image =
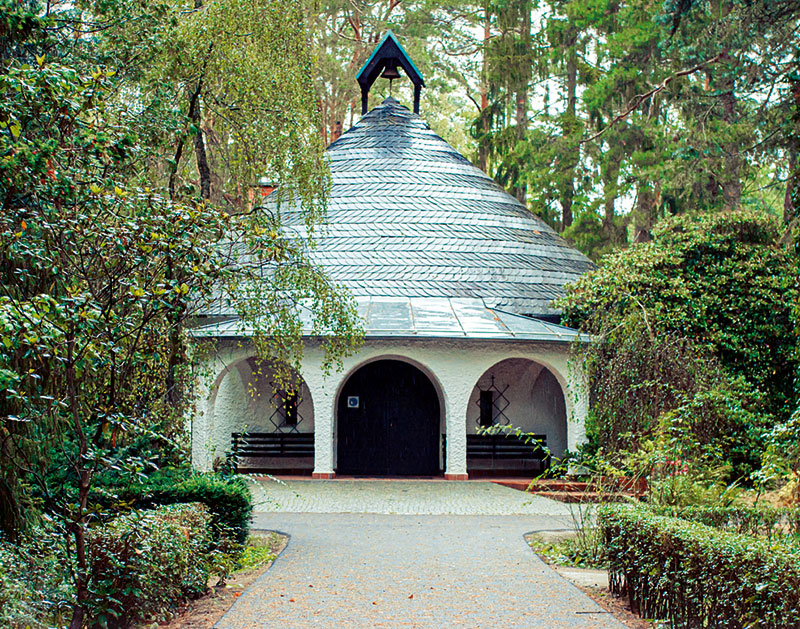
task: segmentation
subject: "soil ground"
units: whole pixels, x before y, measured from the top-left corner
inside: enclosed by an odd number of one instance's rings
[[[606,610],[613,614],[614,617],[627,627],[634,629],[653,629],[658,626],[652,621],[643,619],[631,612],[627,599],[623,597],[617,597],[610,592],[607,587],[594,587],[577,584],[575,585]]]

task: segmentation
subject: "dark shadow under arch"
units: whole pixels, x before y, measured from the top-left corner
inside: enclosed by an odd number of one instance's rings
[[[366,364],[351,375],[341,389],[337,403],[338,430],[337,457],[338,474],[431,476],[439,473],[439,451],[440,406],[436,390],[430,379],[417,367],[399,360],[378,360]]]

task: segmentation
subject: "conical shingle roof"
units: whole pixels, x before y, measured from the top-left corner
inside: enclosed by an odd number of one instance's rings
[[[332,178],[332,188],[328,206],[328,224],[322,231],[312,257],[336,280],[358,297],[433,297],[482,299],[488,307],[529,315],[554,314],[551,302],[563,294],[563,286],[594,266],[590,261],[429,128],[422,118],[390,98],[368,113],[328,148]],[[289,227],[302,232],[303,226],[288,216]]]

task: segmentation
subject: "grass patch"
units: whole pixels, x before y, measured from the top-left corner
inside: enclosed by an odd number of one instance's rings
[[[285,544],[285,538],[276,532],[272,532],[266,535],[249,535],[242,553],[238,561],[238,566],[236,572],[247,571],[257,568],[274,561],[280,551]]]
[[[558,565],[584,568],[603,569],[607,568],[607,559],[602,546],[599,542],[599,532],[593,529],[581,531],[579,535],[566,533],[563,537],[546,539],[535,533],[527,536],[526,540],[531,548],[550,563]]]

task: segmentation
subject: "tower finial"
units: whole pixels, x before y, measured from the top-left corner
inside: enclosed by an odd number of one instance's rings
[[[391,79],[399,78],[398,67],[402,68],[414,85],[414,113],[418,114],[421,90],[424,85],[424,81],[422,76],[392,32],[388,31],[379,43],[357,75],[356,79],[360,86],[362,99],[362,115],[366,113],[368,108],[368,96],[370,88],[384,70],[384,76]]]

